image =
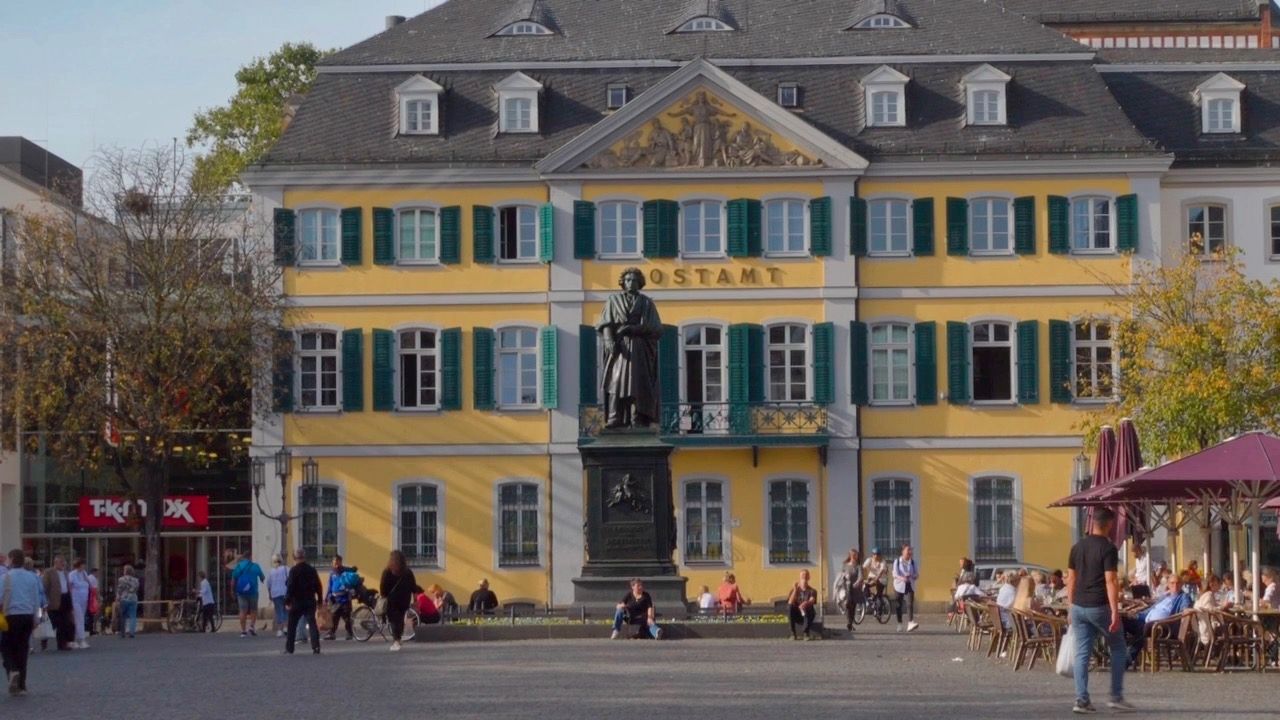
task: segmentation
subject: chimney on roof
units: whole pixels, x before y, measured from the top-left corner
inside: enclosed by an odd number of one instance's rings
[[[406,16],[396,15],[389,15],[385,17],[385,29],[390,29],[406,21]]]

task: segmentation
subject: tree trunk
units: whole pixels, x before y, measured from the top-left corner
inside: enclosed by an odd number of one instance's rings
[[[147,508],[143,526],[144,530],[145,548],[144,601],[154,602],[164,599],[161,563],[163,559],[161,538],[160,534],[164,510],[164,500],[167,482],[166,473],[163,467],[150,466],[144,469],[144,498]],[[143,615],[154,618],[162,616],[163,604],[144,605],[148,609]]]

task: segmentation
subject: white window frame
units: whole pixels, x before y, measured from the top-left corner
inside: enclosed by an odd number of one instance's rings
[[[865,488],[865,505],[870,511],[868,545],[863,554],[864,558],[871,556],[870,548],[879,546],[883,557],[892,559],[900,555],[901,547],[888,547],[878,544],[877,535],[875,488],[878,483],[888,481],[904,481],[909,484],[911,495],[909,503],[911,528],[908,538],[918,557],[920,552],[921,524],[921,510],[920,484],[917,477],[908,473],[887,472],[870,475]]]
[[[1073,196],[1069,199],[1068,216],[1070,254],[1087,255],[1096,255],[1117,254],[1117,220],[1114,196],[1094,193]],[[1095,233],[1097,229],[1097,220],[1094,203],[1104,201],[1107,205],[1107,229],[1110,245],[1106,248],[1092,248]],[[1088,224],[1087,231],[1090,243],[1088,248],[1079,248],[1076,243],[1079,227],[1077,215],[1077,203],[1089,202]]]
[[[542,388],[541,367],[541,328],[531,325],[517,323],[494,327],[494,368],[495,376],[493,385],[495,405],[499,410],[532,410],[541,409],[540,401]],[[535,376],[533,386],[534,400],[529,403],[503,403],[503,382],[502,362],[504,354],[521,355],[527,352],[532,352],[534,359],[534,372]],[[534,344],[532,350],[522,347],[505,354],[502,345],[502,333],[512,331],[532,331],[534,336]],[[527,387],[518,380],[517,393]],[[517,360],[517,375],[524,371]]]
[[[678,27],[674,32],[681,33],[720,32],[728,32],[735,29],[720,19],[709,16],[700,16],[689,19]]]
[[[1271,201],[1266,204],[1265,209],[1264,221],[1266,244],[1266,251],[1268,259],[1273,261],[1280,260],[1280,201]]]
[[[1015,405],[1018,401],[1018,383],[1016,322],[1005,318],[983,318],[970,321],[969,326],[970,347],[969,352],[969,384],[972,403],[976,405]],[[978,347],[1007,347],[1009,351],[1010,374],[1009,391],[1010,399],[976,399],[976,363],[974,353]],[[980,325],[1004,325],[1008,327],[1009,340],[1005,342],[995,341],[984,341],[980,346],[976,340],[976,327]]]
[[[1216,198],[1190,199],[1183,204],[1182,217],[1182,231],[1186,233],[1183,249],[1188,254],[1196,256],[1206,260],[1213,260],[1218,256],[1211,248],[1209,233],[1210,221],[1209,217],[1211,208],[1221,208],[1223,217],[1222,221],[1223,233],[1221,248],[1217,254],[1223,253],[1232,246],[1232,204],[1225,200]],[[1191,212],[1196,209],[1204,210],[1204,221],[1205,233],[1203,237],[1204,245],[1201,253],[1194,253],[1191,249]]]
[[[909,77],[884,64],[863,78],[862,83],[864,90],[864,122],[867,127],[905,127],[907,110],[905,92]],[[891,93],[894,97],[895,116],[877,121],[876,114],[875,97],[882,92]]]
[[[1205,105],[1204,115],[1205,119],[1205,133],[1219,134],[1230,133],[1237,133],[1239,122],[1238,101],[1233,98],[1212,98],[1204,101]]]
[[[861,20],[856,24],[855,29],[873,29],[877,30],[886,29],[908,29],[912,27],[910,24],[898,16],[887,13],[879,13]]]
[[[800,89],[798,83],[787,82],[785,83],[779,83],[777,87],[777,102],[782,107],[790,109],[800,108]]]
[[[522,20],[511,23],[493,34],[496,36],[513,37],[530,37],[554,35],[553,31],[540,23],[530,20]]]
[[[493,486],[493,525],[492,558],[493,568],[504,572],[541,571],[545,569],[547,562],[547,549],[546,534],[548,530],[546,506],[546,483],[543,479],[527,477],[510,477],[498,479]],[[502,503],[501,492],[503,487],[514,484],[531,484],[537,488],[536,519],[538,524],[537,533],[537,562],[528,564],[504,564],[502,560]]]
[[[909,406],[915,404],[914,349],[914,323],[905,319],[897,318],[886,318],[868,323],[867,330],[868,354],[867,361],[867,380],[868,402],[874,406]],[[887,351],[887,359],[891,361],[893,352],[905,351],[907,359],[907,397],[903,399],[875,399],[875,356],[878,348]],[[875,328],[901,326],[906,328],[906,343],[893,343],[890,337],[890,342],[878,344],[874,342]],[[892,362],[887,367],[889,388],[892,393]]]
[[[332,479],[321,479],[319,483],[315,488],[318,494],[325,488],[333,488],[337,490],[337,533],[335,542],[337,554],[341,555],[345,546],[346,523],[346,509],[347,501],[345,484]],[[296,526],[292,532],[294,541],[294,548],[304,548],[303,519],[303,495],[306,489],[298,485],[292,497],[297,513]],[[318,565],[327,565],[331,563],[333,556],[323,557],[318,555],[314,558],[308,558],[309,562]],[[321,544],[316,542],[317,551],[321,548]],[[322,533],[322,523],[317,531]],[[315,540],[320,540],[319,535]]]
[[[680,252],[682,257],[689,258],[722,258],[726,256],[727,248],[727,217],[726,204],[723,200],[711,198],[700,198],[683,201],[680,205],[679,228],[680,232]],[[689,236],[686,230],[686,219],[689,206],[698,205],[701,219],[699,227],[698,237],[700,249],[695,251],[689,249]],[[708,219],[712,216],[707,212],[708,206],[713,204],[717,206],[719,250],[713,251],[706,250],[707,230]]]
[[[402,534],[401,515],[401,490],[406,487],[417,486],[429,486],[434,487],[436,494],[435,512],[436,516],[436,557],[434,562],[423,562],[412,557],[405,556],[409,566],[415,568],[429,568],[435,570],[445,570],[445,486],[443,482],[432,478],[411,478],[395,483],[392,487],[392,528],[393,532],[392,548],[401,549]],[[418,546],[422,546],[419,538]]]
[[[763,252],[766,257],[808,257],[810,250],[810,214],[809,203],[806,199],[797,197],[772,197],[762,201],[762,236]],[[783,241],[789,240],[791,236],[789,232],[787,223],[792,219],[792,208],[786,203],[798,203],[801,223],[801,247],[797,249],[787,249],[775,251],[770,249],[770,213],[775,206],[782,205],[784,209],[783,226]]]
[[[1246,86],[1237,80],[1223,73],[1219,72],[1198,86],[1194,93],[1201,110],[1201,133],[1206,134],[1237,134],[1241,132],[1242,114],[1242,93]],[[1214,122],[1215,116],[1212,110],[1219,101],[1228,103],[1231,113],[1230,124],[1222,124],[1220,114],[1218,118],[1219,122]]]
[[[295,228],[295,238],[297,265],[303,267],[337,267],[341,265],[342,247],[342,234],[341,211],[336,205],[308,205],[294,209],[296,219]],[[317,228],[317,255],[322,254],[324,243],[323,237],[324,219],[328,216],[332,217],[334,232],[334,253],[331,258],[321,257],[310,259],[304,259],[305,233],[305,216],[315,214],[319,221]]]
[[[322,413],[341,412],[343,403],[343,369],[342,365],[343,343],[343,330],[337,327],[322,325],[314,325],[294,329],[293,386],[295,402],[294,412]],[[320,400],[322,372],[319,362],[331,352],[322,350],[304,351],[302,347],[302,336],[311,333],[329,333],[335,336],[335,347],[332,354],[335,359],[335,403],[331,405],[307,405],[303,403],[302,376],[303,355],[317,359],[317,386],[315,392]]]
[[[410,204],[394,208],[394,227],[393,238],[396,263],[400,265],[439,265],[441,241],[440,215],[439,208],[428,204]],[[405,258],[403,252],[401,217],[407,213],[416,213],[415,232],[420,226],[422,213],[431,213],[434,217],[434,244],[435,250],[434,257],[428,258]],[[415,245],[420,252],[420,242],[415,238]]]
[[[976,487],[978,481],[985,479],[1006,479],[1012,481],[1012,507],[1013,519],[1012,538],[1014,558],[1008,562],[1022,562],[1024,549],[1023,540],[1024,524],[1022,494],[1022,481],[1018,474],[1001,470],[976,473],[970,476],[968,486],[969,521],[970,535],[970,552],[969,557],[974,558],[975,562],[998,562],[1002,560],[979,559],[977,552],[978,541],[977,522]]]
[[[434,326],[419,324],[410,324],[394,328],[394,361],[392,373],[394,387],[395,407],[397,411],[412,413],[439,411],[441,405],[443,372],[441,365],[442,355],[441,344],[441,330]],[[429,332],[435,336],[435,347],[433,352],[425,353],[435,357],[436,395],[436,403],[429,405],[406,406],[403,398],[402,356],[405,352],[402,346],[401,334],[408,332],[418,333]],[[423,353],[421,348],[415,348],[413,352],[419,357],[418,373],[421,374],[420,364]],[[420,380],[417,389],[421,392]]]
[[[1009,256],[1014,254],[1015,236],[1015,227],[1013,202],[1010,198],[1001,196],[984,196],[968,199],[968,208],[969,254],[975,256]],[[1005,233],[1007,237],[1007,249],[993,249],[996,235],[994,206],[996,202],[1005,204]],[[975,218],[978,212],[977,208],[980,203],[987,203],[989,219],[985,241],[988,246],[986,249],[977,249],[976,239],[977,235]]]
[[[634,259],[642,256],[643,248],[643,209],[641,203],[631,199],[607,199],[597,201],[597,237],[599,241],[599,248],[598,258],[603,259]],[[616,206],[620,210],[624,205],[634,209],[636,221],[635,240],[636,244],[634,252],[621,251],[622,225],[621,211],[617,214],[613,230],[618,240],[618,250],[610,251],[606,249],[605,242],[607,226],[605,208],[609,206]]]
[[[539,239],[541,220],[538,206],[525,202],[512,202],[495,207],[493,220],[494,242],[494,258],[498,264],[529,264],[539,262]],[[516,212],[516,257],[510,258],[502,257],[505,241],[503,235],[503,211],[514,208]],[[526,210],[532,213],[533,222],[532,238],[525,238],[520,233],[521,227],[526,226],[521,220],[520,213]],[[526,246],[531,246],[530,254],[522,254]]]
[[[813,372],[812,323],[801,320],[777,320],[764,325],[764,386],[766,399],[770,402],[810,403],[813,398]],[[783,366],[787,373],[787,379],[783,384],[789,389],[791,385],[790,372],[794,367],[789,361],[790,353],[798,349],[804,351],[804,360],[801,365],[805,374],[803,399],[775,397],[771,375],[774,367],[772,361],[772,350],[780,347],[788,359]],[[771,341],[771,330],[780,327],[789,328],[800,327],[803,333],[803,341],[799,343],[792,342],[789,337],[781,346]]]
[[[962,81],[966,97],[966,125],[975,126],[1003,126],[1008,124],[1007,110],[1008,100],[1007,85],[1012,80],[1011,76],[986,63],[963,76]],[[995,113],[993,117],[986,114],[986,106],[980,114],[978,100],[984,93],[995,93]]]
[[[683,479],[679,483],[680,490],[678,500],[680,504],[679,527],[678,539],[680,543],[682,564],[687,566],[712,567],[732,567],[731,535],[732,531],[730,491],[731,483],[727,477],[715,475],[700,475]],[[721,559],[702,559],[689,557],[685,551],[689,546],[687,531],[687,521],[689,510],[687,503],[687,487],[692,484],[704,484],[703,494],[702,517],[705,536],[706,518],[705,483],[718,483],[721,487]]]
[[[399,133],[403,135],[439,135],[440,120],[440,108],[439,97],[443,91],[443,87],[422,75],[416,75],[397,87],[395,91],[399,110]],[[420,122],[416,128],[410,127],[413,116],[411,105],[418,102],[425,103],[430,115],[425,127]]]
[[[606,107],[610,110],[616,110],[621,108],[627,104],[630,100],[630,90],[628,85],[624,83],[611,83],[607,85],[606,94]],[[621,98],[616,98],[615,93],[621,93]]]
[[[913,227],[912,200],[908,198],[887,196],[867,198],[867,255],[874,257],[908,257],[912,256]],[[877,207],[882,206],[891,207],[899,203],[903,204],[905,231],[905,241],[903,250],[884,249],[878,250],[874,247],[873,218]],[[891,239],[893,234],[891,228],[892,215],[886,215],[886,228],[889,232],[886,239]]]
[[[817,544],[817,502],[815,494],[816,484],[812,477],[791,473],[767,476],[763,484],[763,533],[764,543],[762,555],[764,568],[795,568],[799,569],[817,567],[819,551]],[[804,482],[807,487],[807,559],[802,562],[775,562],[771,559],[773,542],[772,534],[770,490],[774,482]]]
[[[681,413],[679,429],[707,435],[726,433],[729,429],[728,414],[720,411],[728,407],[730,389],[728,363],[728,326],[717,320],[700,320],[694,319],[680,325],[678,329],[680,334],[679,351],[679,402],[690,411]],[[692,346],[703,354],[702,382],[705,396],[707,368],[706,355],[709,351],[719,352],[720,362],[717,367],[720,379],[720,400],[690,400],[688,385],[689,365],[687,355],[691,347],[687,343],[686,333],[695,328],[699,329],[701,340],[707,328],[718,329],[720,340],[718,345],[705,344]],[[695,405],[709,408],[702,425],[697,425],[691,408]]]
[[[1115,342],[1116,320],[1109,317],[1081,317],[1071,320],[1071,390],[1074,401],[1081,403],[1110,403],[1118,398],[1119,365]],[[1080,395],[1079,390],[1079,368],[1077,354],[1077,349],[1086,348],[1090,350],[1090,387],[1096,389],[1098,385],[1097,349],[1105,347],[1111,350],[1111,385],[1112,393],[1108,395]],[[1096,340],[1096,327],[1099,323],[1107,325],[1110,330],[1109,339],[1104,341]],[[1077,325],[1086,324],[1090,326],[1090,340],[1082,341],[1077,338]]]
[[[516,72],[504,79],[494,86],[498,97],[499,119],[499,131],[504,134],[536,134],[540,132],[540,117],[539,101],[543,85],[521,72]],[[529,102],[529,124],[514,125],[509,102],[517,100]],[[519,114],[515,119],[519,119]]]

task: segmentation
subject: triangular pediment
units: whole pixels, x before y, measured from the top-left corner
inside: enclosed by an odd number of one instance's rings
[[[1222,72],[1220,71],[1196,87],[1196,91],[1201,92],[1237,92],[1241,91],[1246,87],[1245,84]]]
[[[544,174],[583,171],[599,173],[669,170],[682,171],[729,170],[794,170],[816,168],[859,171],[867,167],[867,160],[705,60],[698,59],[686,65],[538,163],[536,169]]]

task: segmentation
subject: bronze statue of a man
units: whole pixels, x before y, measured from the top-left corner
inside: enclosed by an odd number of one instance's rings
[[[596,327],[603,343],[604,353],[603,397],[607,428],[647,427],[657,421],[660,415],[658,360],[658,344],[663,328],[655,305],[649,297],[639,293],[645,285],[644,275],[638,268],[630,267],[622,272],[619,282],[622,291],[609,296]]]

